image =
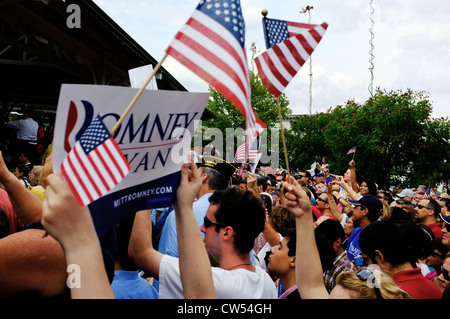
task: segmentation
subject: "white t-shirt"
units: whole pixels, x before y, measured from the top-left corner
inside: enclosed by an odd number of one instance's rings
[[[230,271],[217,267],[212,267],[212,272],[216,293],[216,299],[277,299],[277,291],[274,283],[270,276],[265,271],[259,267],[255,266],[256,271],[254,272],[243,269],[238,269]],[[159,274],[159,299],[184,299],[182,284],[179,271],[179,259],[165,254],[161,260]]]

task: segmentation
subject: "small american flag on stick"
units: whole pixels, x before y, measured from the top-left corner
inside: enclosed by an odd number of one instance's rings
[[[255,61],[261,81],[273,96],[278,97],[304,64],[309,58],[321,40],[329,24],[325,23],[320,25],[304,24],[272,19],[263,18],[263,20],[269,20],[265,22],[266,42],[270,48],[255,58]]]
[[[85,206],[99,198],[105,194],[121,181],[130,172],[130,166],[115,140],[111,135],[99,116],[97,116],[85,131],[64,160],[61,165],[61,171],[73,192],[80,206]]]

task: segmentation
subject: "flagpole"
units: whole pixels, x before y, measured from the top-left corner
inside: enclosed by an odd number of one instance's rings
[[[111,131],[111,135],[114,135],[115,132],[129,113],[146,88],[159,69],[166,58],[167,56],[167,52],[163,57],[158,63],[155,67],[148,79],[140,89],[131,101]]]
[[[288,160],[286,144],[283,126],[282,121],[281,109],[279,99],[279,97],[276,97],[278,113],[279,119],[283,145],[285,160],[287,171],[288,176],[288,180],[289,184],[291,183],[289,178],[290,176],[290,172]]]

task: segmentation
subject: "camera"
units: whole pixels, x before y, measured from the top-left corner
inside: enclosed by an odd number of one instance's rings
[[[277,182],[279,183],[276,183],[276,189],[279,190],[281,189],[281,182]]]

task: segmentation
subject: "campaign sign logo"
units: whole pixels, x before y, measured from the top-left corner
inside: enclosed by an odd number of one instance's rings
[[[114,227],[116,223],[140,210],[170,206],[173,202],[180,179],[180,170],[182,163],[187,161],[187,155],[190,151],[191,139],[209,98],[209,93],[193,93],[177,91],[145,90],[130,113],[114,133],[113,136],[130,164],[130,173],[117,185],[104,196],[88,205],[99,237]],[[122,87],[87,85],[69,85],[63,84],[61,89],[58,105],[53,146],[53,171],[57,172],[63,160],[92,120],[99,114],[109,130],[113,128],[129,103],[137,93],[138,89]]]

